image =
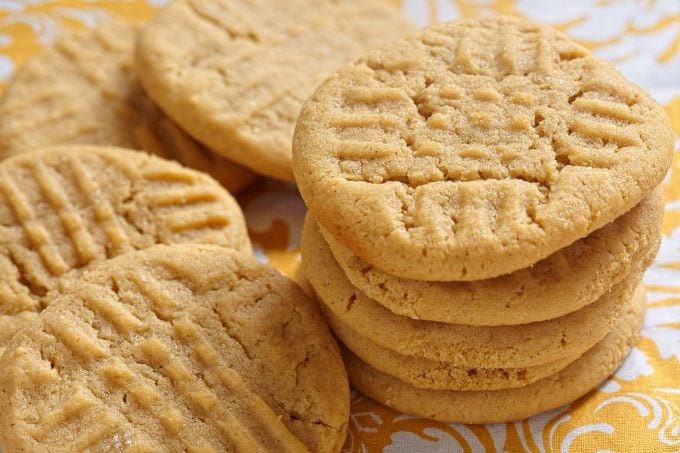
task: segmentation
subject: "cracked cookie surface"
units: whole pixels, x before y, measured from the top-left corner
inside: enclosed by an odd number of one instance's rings
[[[250,252],[250,244],[242,212],[233,197],[214,180],[206,175],[145,153],[117,148],[74,145],[20,154],[0,162],[0,325],[4,325],[0,349],[25,320],[44,308],[53,292],[86,269],[122,254],[160,244],[195,242],[210,243]]]
[[[80,280],[59,295],[32,326],[15,335],[0,363],[0,438],[7,451],[67,451],[128,449],[136,451],[291,451],[334,452],[341,448],[349,415],[349,386],[338,348],[314,303],[290,280],[246,254],[211,245],[183,244],[155,247],[121,256],[85,273]]]
[[[178,160],[185,165],[210,174],[233,194],[256,179],[253,173],[215,154],[190,137],[149,100],[139,84],[134,67],[134,50],[139,30],[138,26],[120,21],[105,21],[95,28],[70,33],[26,62],[13,77],[0,102],[0,158],[48,146],[74,144],[103,145],[145,150],[165,158]]]
[[[628,274],[633,266],[642,261],[644,265],[651,264],[660,245],[664,206],[663,190],[659,188],[628,212],[611,223],[529,267],[496,278],[469,282],[426,282],[395,277],[379,271],[354,254],[326,231],[321,231],[336,260],[351,283],[369,297],[397,314],[415,319],[483,326],[524,324],[556,318],[575,311],[595,301]],[[560,294],[559,301],[545,296],[553,294]]]
[[[592,56],[587,50],[551,28],[516,18],[496,16],[466,19],[430,26],[392,45],[371,51],[328,78],[305,105],[299,118],[293,144],[293,165],[300,192],[317,221],[355,254],[382,272],[409,279],[428,281],[476,280],[490,278],[525,268],[614,220],[636,205],[660,183],[670,164],[674,140],[665,111],[643,90],[623,78],[612,66]]]
[[[184,129],[222,155],[261,174],[279,179],[293,181],[291,166],[291,140],[295,123],[305,100],[322,81],[335,70],[367,49],[400,37],[414,28],[395,7],[378,0],[288,0],[284,2],[269,0],[180,0],[172,3],[148,23],[141,35],[137,60],[143,85],[152,98]]]

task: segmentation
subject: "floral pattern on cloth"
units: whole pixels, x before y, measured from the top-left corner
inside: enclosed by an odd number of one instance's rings
[[[641,340],[615,374],[597,389],[572,404],[514,423],[473,426],[441,423],[401,414],[353,393],[350,426],[344,452],[404,452],[509,451],[556,452],[605,451],[628,452],[680,452],[680,140],[677,140],[673,166],[664,184],[667,205],[661,250],[655,263],[645,277],[648,293],[648,308]],[[573,0],[558,2],[538,0],[386,0],[399,5],[410,18],[421,25],[462,16],[499,13],[520,15],[552,25],[586,46],[599,56],[614,63],[627,77],[645,88],[666,108],[676,133],[680,136],[680,0]],[[108,17],[125,17],[139,22],[148,18],[168,0],[0,0],[0,90],[4,86],[16,67],[41,48],[57,39],[64,29],[92,27]],[[262,181],[239,197],[245,213],[258,258],[271,263],[289,276],[299,277],[299,240],[305,208],[294,186],[270,181]]]

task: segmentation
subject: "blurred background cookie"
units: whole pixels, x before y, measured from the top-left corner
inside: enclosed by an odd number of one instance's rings
[[[215,154],[188,136],[150,101],[139,85],[134,64],[134,53],[139,27],[126,22],[109,20],[100,24],[95,28],[70,33],[26,62],[14,76],[0,100],[0,158],[50,145],[81,144],[113,146],[145,150],[210,174],[232,193],[236,193],[256,179],[253,173]]]
[[[328,0],[292,0],[286,1],[258,0],[245,2],[233,0],[179,0],[164,9],[147,24],[141,34],[137,60],[141,82],[153,100],[186,131],[218,153],[260,174],[288,181],[294,181],[291,166],[291,141],[296,121],[303,103],[327,76],[366,49],[389,42],[414,29],[396,8],[381,0],[348,0],[340,2]]]

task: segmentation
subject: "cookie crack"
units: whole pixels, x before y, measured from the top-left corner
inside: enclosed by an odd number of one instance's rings
[[[243,352],[249,360],[249,361],[253,362],[255,356],[246,345],[246,344],[223,317],[217,309],[216,307],[212,307],[211,309],[217,318],[220,322],[224,330],[230,338],[238,344]]]

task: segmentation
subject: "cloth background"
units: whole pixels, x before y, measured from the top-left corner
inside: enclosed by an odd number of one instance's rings
[[[665,182],[667,208],[662,246],[656,262],[644,278],[648,288],[648,306],[642,338],[621,368],[596,390],[570,405],[515,423],[473,426],[440,423],[399,414],[353,392],[350,428],[344,450],[350,452],[557,451],[680,452],[680,140],[676,140],[676,152],[673,167]],[[672,120],[676,134],[680,134],[680,0],[389,0],[398,5],[418,24],[470,15],[502,13],[526,16],[552,25],[588,47],[599,56],[612,62],[630,79],[647,89],[666,109]],[[16,68],[29,56],[58,38],[64,29],[91,27],[110,16],[144,20],[165,4],[165,0],[0,0],[0,91]],[[294,186],[264,180],[240,196],[258,258],[275,266],[288,275],[296,278],[299,267],[298,245],[305,208]]]

